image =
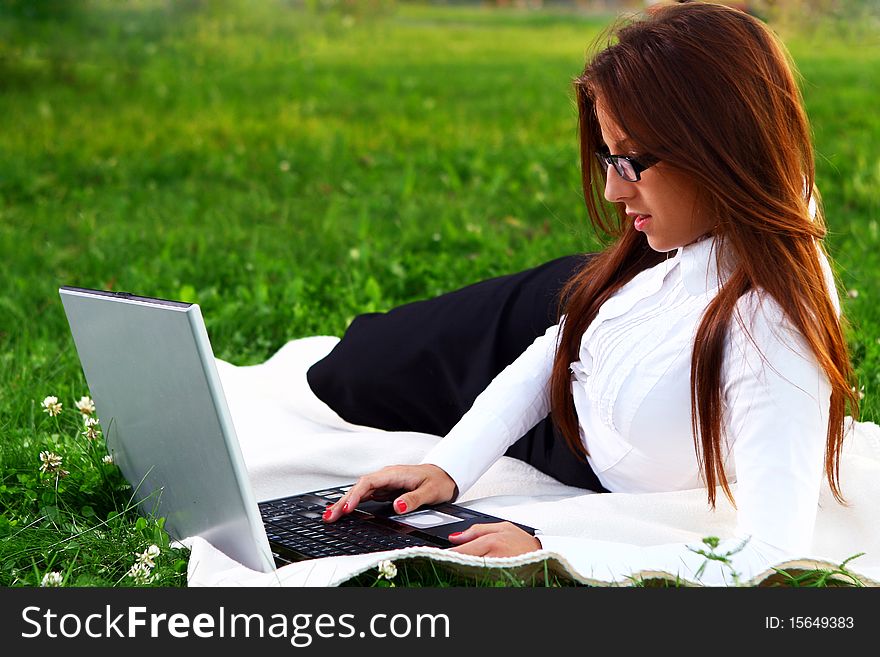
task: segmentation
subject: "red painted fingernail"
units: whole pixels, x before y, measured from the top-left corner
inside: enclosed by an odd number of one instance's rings
[[[346,503],[344,503],[342,507],[342,511],[343,513],[347,513],[349,509],[349,506],[346,501]]]
[[[397,510],[401,513],[405,512],[407,510],[407,506],[405,502],[401,500],[399,500],[396,504]]]
[[[327,508],[323,514],[323,519],[325,520],[329,519],[332,514],[332,509],[328,508]]]
[[[452,539],[453,538],[460,536],[463,532],[459,531],[460,532],[455,532],[449,535],[448,538]]]

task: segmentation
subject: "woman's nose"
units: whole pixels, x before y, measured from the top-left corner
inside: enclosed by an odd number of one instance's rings
[[[619,175],[613,166],[609,166],[606,175],[606,181],[604,193],[606,200],[613,202],[621,202],[631,197],[635,191],[635,187],[632,183],[625,180]]]

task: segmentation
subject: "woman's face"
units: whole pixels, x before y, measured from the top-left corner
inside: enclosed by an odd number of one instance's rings
[[[644,232],[651,248],[659,252],[666,252],[691,243],[711,231],[716,221],[698,202],[698,187],[691,178],[661,161],[641,173],[641,179],[636,182],[628,182],[621,178],[612,166],[608,168],[604,196],[611,202],[624,204],[626,213],[638,231]],[[639,156],[614,120],[604,109],[601,103],[597,101],[596,110],[603,139],[611,154]]]

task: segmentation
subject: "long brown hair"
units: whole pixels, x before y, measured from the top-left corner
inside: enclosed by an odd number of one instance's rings
[[[812,219],[808,205],[814,190],[814,161],[810,131],[792,64],[783,46],[760,21],[740,11],[720,5],[689,3],[657,7],[613,30],[608,42],[574,82],[578,106],[582,182],[588,213],[596,231],[615,241],[590,261],[563,289],[559,313],[565,315],[551,377],[551,415],[571,448],[582,455],[588,453],[581,440],[572,396],[570,364],[579,359],[580,338],[597,315],[600,306],[635,274],[662,261],[667,255],[653,251],[625,217],[623,204],[615,204],[612,212],[602,199],[605,177],[593,154],[603,145],[596,113],[597,97],[630,141],[696,181],[705,207],[717,217],[715,253],[720,272],[722,252],[731,250],[735,267],[707,308],[696,333],[691,366],[691,420],[695,449],[712,508],[718,484],[736,506],[723,468],[722,387],[721,376],[725,339],[740,297],[752,290],[770,295],[803,336],[830,382],[831,392],[824,469],[836,500],[845,504],[839,485],[839,468],[847,401],[855,418],[859,401],[852,387],[853,374],[842,325],[828,290],[819,257],[826,226],[820,207]]]

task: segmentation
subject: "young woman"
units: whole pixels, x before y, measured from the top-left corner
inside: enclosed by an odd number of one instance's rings
[[[365,476],[324,515],[331,523],[366,499],[393,499],[398,513],[457,498],[507,450],[566,482],[599,491],[639,493],[704,488],[713,509],[719,489],[737,509],[737,532],[719,545],[738,574],[758,573],[773,561],[809,553],[822,477],[826,477],[838,502],[844,502],[837,477],[845,414],[858,410],[835,284],[822,244],[824,221],[815,199],[813,150],[802,100],[783,46],[761,22],[742,12],[719,5],[690,3],[657,7],[614,31],[615,41],[599,52],[576,80],[583,187],[591,222],[615,241],[591,258],[566,258],[516,276],[485,282],[455,293],[354,323],[336,350],[308,374],[315,392],[347,420],[386,428],[425,430],[446,435],[420,464],[392,466]],[[507,557],[544,548],[597,563],[616,546],[587,538],[527,534],[510,523],[477,525],[452,538],[455,552]],[[695,572],[706,560],[683,543],[640,548],[658,567]],[[570,276],[559,297],[559,318],[535,330],[562,280]],[[527,346],[507,364],[511,341],[503,337],[508,326]],[[423,356],[416,366],[406,366],[407,348]],[[477,383],[486,388],[472,399],[468,393]]]

